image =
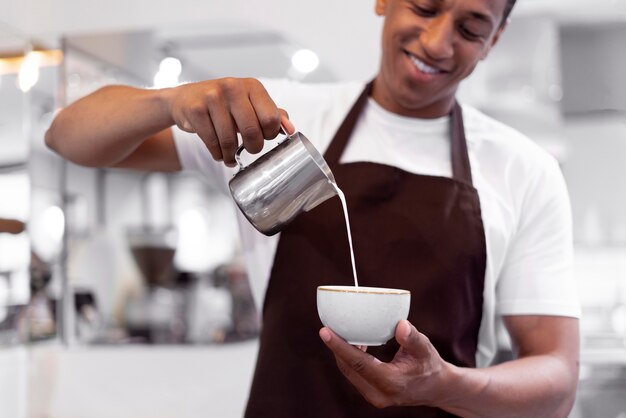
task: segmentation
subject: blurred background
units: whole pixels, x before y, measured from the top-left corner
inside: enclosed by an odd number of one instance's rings
[[[229,200],[215,185],[191,174],[162,174],[83,168],[63,161],[44,147],[43,138],[56,110],[107,84],[120,83],[146,87],[163,87],[189,81],[226,76],[285,77],[306,81],[369,80],[377,71],[381,20],[374,15],[374,5],[357,0],[301,2],[285,1],[113,0],[103,3],[74,0],[0,0],[0,30],[0,416],[9,418],[72,417],[241,417],[255,361],[259,325],[258,298],[248,280],[239,251],[235,214]],[[559,160],[570,191],[574,216],[575,270],[583,305],[581,381],[572,417],[626,418],[626,245],[626,33],[626,0],[518,0],[511,22],[498,46],[464,86],[460,98],[529,135]]]

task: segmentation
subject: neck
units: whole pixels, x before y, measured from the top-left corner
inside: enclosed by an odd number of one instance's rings
[[[452,94],[438,100],[430,101],[422,99],[420,100],[411,100],[410,95],[403,97],[395,97],[391,90],[386,86],[385,81],[381,79],[380,73],[373,82],[372,90],[370,96],[383,108],[391,112],[399,115],[424,119],[433,119],[443,117],[450,114],[455,102],[455,95]]]

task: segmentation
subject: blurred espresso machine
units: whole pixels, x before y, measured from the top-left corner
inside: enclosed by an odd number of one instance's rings
[[[184,343],[186,331],[185,318],[186,294],[185,283],[179,284],[176,279],[180,275],[175,269],[173,263],[176,247],[177,233],[171,221],[171,206],[169,200],[169,180],[164,174],[145,174],[142,181],[141,196],[142,220],[140,224],[126,228],[126,239],[133,259],[141,275],[146,291],[140,296],[129,300],[125,309],[125,325],[130,338],[138,342],[155,343]]]
[[[186,270],[183,263],[176,263],[176,251],[185,251],[189,244],[182,244],[186,237],[185,228],[177,228],[172,221],[172,189],[176,187],[171,177],[156,172],[145,176],[142,186],[142,201],[143,221],[141,225],[126,228],[126,239],[133,259],[141,275],[145,290],[141,296],[128,301],[125,310],[126,331],[132,341],[156,344],[206,344],[223,343],[255,337],[258,333],[259,323],[245,270],[234,254],[224,258],[223,262],[208,269]],[[208,259],[211,252],[210,243],[225,246],[215,226],[200,223],[186,226],[194,229],[195,233],[204,234],[205,239],[193,243],[196,251]],[[220,224],[220,215],[212,211],[210,203],[204,209],[214,221]],[[208,200],[215,202],[217,197]]]

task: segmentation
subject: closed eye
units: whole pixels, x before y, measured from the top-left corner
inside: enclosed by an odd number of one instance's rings
[[[477,40],[481,38],[481,35],[472,31],[465,27],[461,26],[459,30],[462,36],[469,40]]]
[[[418,15],[424,17],[432,17],[436,16],[438,10],[426,8],[415,5],[413,5],[412,8],[413,12]]]

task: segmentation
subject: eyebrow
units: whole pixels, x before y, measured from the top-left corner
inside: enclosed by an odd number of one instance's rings
[[[487,14],[475,11],[473,11],[469,13],[472,17],[476,19],[490,24],[494,27],[495,22],[493,18]],[[433,1],[439,4],[444,3],[445,0],[430,0]]]
[[[488,15],[478,12],[470,12],[470,15],[474,18],[481,21],[491,24],[493,27],[494,23],[494,22],[492,18]],[[440,0],[435,0],[438,1]]]

